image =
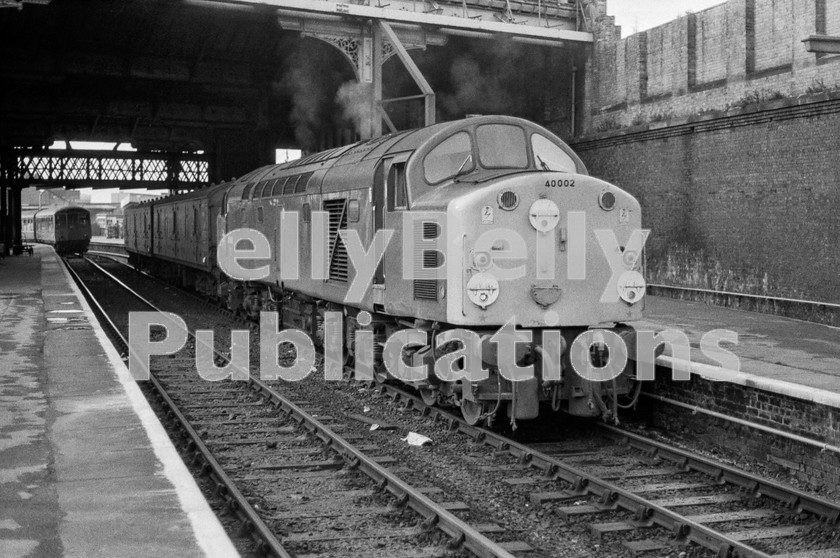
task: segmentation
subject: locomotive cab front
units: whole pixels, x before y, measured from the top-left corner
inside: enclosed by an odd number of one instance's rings
[[[633,355],[614,344],[634,347],[634,331],[622,323],[641,319],[646,285],[641,270],[643,245],[648,233],[641,228],[640,204],[627,192],[588,175],[582,161],[560,140],[542,128],[516,118],[482,117],[463,121],[462,127],[446,130],[410,158],[407,169],[413,200],[411,211],[430,216],[405,234],[403,247],[422,270],[394,290],[403,292],[396,307],[413,303],[418,316],[449,327],[473,331],[480,337],[482,365],[490,374],[481,381],[462,380],[456,392],[445,397],[458,399],[466,417],[481,418],[506,405],[511,419],[536,418],[541,400],[576,416],[611,416],[620,397],[631,392]],[[426,360],[430,370],[428,385],[420,385],[421,393],[451,389],[433,377],[428,354],[414,361]],[[604,383],[606,364],[627,355],[618,376]],[[521,379],[522,370],[534,370],[529,378]],[[504,334],[517,338],[504,343]]]

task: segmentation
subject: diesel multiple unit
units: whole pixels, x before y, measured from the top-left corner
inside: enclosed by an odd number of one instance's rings
[[[67,206],[33,211],[24,211],[21,215],[23,240],[52,245],[59,255],[77,253],[81,254],[87,251],[91,236],[91,223],[89,211],[81,207]]]

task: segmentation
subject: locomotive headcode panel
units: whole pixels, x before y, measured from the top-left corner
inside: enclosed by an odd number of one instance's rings
[[[425,342],[399,347],[397,360],[426,372],[412,382],[427,402],[460,406],[467,420],[536,418],[542,406],[580,416],[611,416],[620,398],[638,392],[634,374],[635,332],[623,323],[642,318],[645,285],[640,266],[647,233],[641,227],[640,205],[628,192],[588,175],[584,164],[564,142],[538,125],[514,117],[484,116],[392,134],[256,170],[237,180],[194,193],[129,207],[126,211],[131,239],[125,244],[134,262],[165,274],[258,320],[261,312],[281,312],[285,326],[302,329],[323,345],[327,312],[342,316],[343,361],[353,363],[357,330],[373,330],[377,373],[399,375],[383,350],[396,333],[408,329],[418,331]],[[238,277],[209,255],[233,249],[217,239],[253,233],[260,238],[236,242],[253,248],[262,244],[270,250],[241,263],[249,278]]]

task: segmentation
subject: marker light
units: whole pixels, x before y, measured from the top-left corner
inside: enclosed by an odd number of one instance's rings
[[[646,283],[643,276],[638,271],[630,270],[624,272],[619,278],[617,285],[617,290],[620,298],[629,304],[634,304],[641,300],[645,295],[646,289]]]
[[[471,277],[467,285],[467,290],[468,296],[472,302],[483,309],[492,304],[497,300],[499,293],[499,284],[497,279],[492,275],[488,273],[477,273]]]
[[[603,191],[599,196],[599,203],[600,207],[606,211],[610,211],[614,209],[616,202],[615,196],[612,192],[608,191]]]

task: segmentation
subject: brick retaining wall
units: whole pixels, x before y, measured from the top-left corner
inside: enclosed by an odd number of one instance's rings
[[[739,463],[745,460],[777,472],[781,481],[795,479],[827,495],[840,496],[837,480],[840,476],[840,455],[753,429],[644,397],[642,401],[655,425],[683,436]],[[697,376],[686,382],[671,382],[668,370],[657,367],[657,381],[645,389],[657,395],[836,446],[840,446],[840,409],[735,384],[705,380]]]
[[[645,126],[580,140],[572,144],[594,175],[628,190],[641,201],[644,226],[653,230],[647,246],[647,275],[651,282],[681,286],[804,299],[835,303],[840,302],[840,107],[840,94],[825,94],[793,100],[779,100],[732,111],[670,121],[666,126]]]

